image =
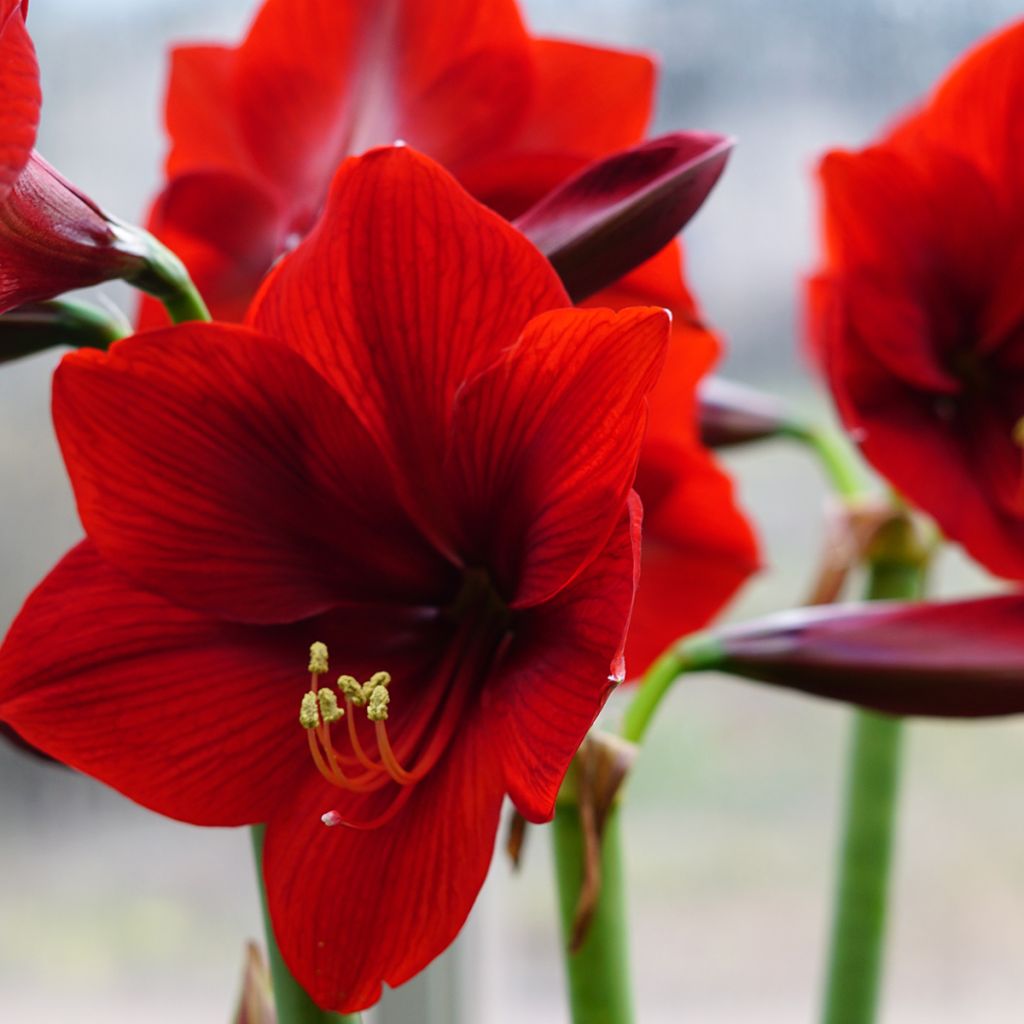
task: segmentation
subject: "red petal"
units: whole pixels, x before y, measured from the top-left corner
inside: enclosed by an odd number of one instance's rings
[[[415,789],[402,812],[388,824],[373,831],[357,831],[343,825],[327,828],[319,816],[332,808],[326,787],[310,786],[267,824],[264,869],[270,911],[278,943],[295,978],[320,1006],[347,1013],[364,1009],[379,998],[382,982],[394,986],[413,976],[450,944],[462,926],[484,880],[490,862],[502,798],[501,770],[490,737],[473,717],[469,717],[443,761]]]
[[[35,142],[41,98],[38,67],[33,46],[24,23],[21,0],[4,0],[0,5],[0,201],[5,196],[25,167]]]
[[[847,314],[862,343],[895,374],[919,387],[948,392],[958,386],[943,362],[961,344],[970,309],[980,302],[990,281],[991,245],[998,214],[981,179],[965,163],[936,153],[926,171],[891,150],[875,148],[856,154],[831,153],[821,165],[831,272],[844,276],[844,290],[848,291]],[[957,203],[949,203],[948,195],[956,195]]]
[[[914,504],[935,516],[945,534],[964,545],[972,556],[996,574],[1024,579],[1024,524],[1019,517],[1001,514],[996,496],[989,491],[985,478],[979,475],[971,427],[957,413],[946,419],[933,394],[910,388],[886,372],[867,352],[851,347],[831,349],[826,364],[842,418],[859,442],[868,460]]]
[[[1024,129],[1019,113],[1024,103],[1024,76],[1020,73],[1024,55],[1024,22],[1018,22],[978,44],[946,77],[924,109],[894,132],[893,142],[915,146],[923,139],[960,152],[987,172],[991,183],[1012,208],[1019,209],[1020,200],[1019,183],[1024,175]]]
[[[737,505],[731,481],[700,444],[697,435],[697,387],[717,358],[720,346],[718,338],[698,321],[695,306],[682,278],[678,242],[587,302],[592,304],[603,299],[616,306],[645,301],[659,302],[674,309],[673,327],[665,367],[649,399],[650,417],[635,484],[646,509],[641,582],[626,652],[630,671],[636,677],[674,639],[706,624],[759,565],[757,545],[750,525]]]
[[[289,194],[315,209],[340,158],[402,137],[447,162],[472,149],[502,139],[522,116],[529,59],[525,35],[513,0],[457,0],[441,5],[424,0],[397,0],[393,3],[361,2],[340,4],[332,0],[267,0],[238,54],[237,98],[241,129],[260,168]]]
[[[531,43],[535,80],[529,115],[513,146],[514,150],[540,153],[566,151],[583,158],[594,159],[637,142],[642,138],[650,118],[655,82],[655,66],[649,57],[637,53],[593,47],[562,40],[532,39]]]
[[[457,389],[513,343],[531,316],[569,302],[548,262],[507,223],[472,200],[441,168],[405,147],[378,150],[344,164],[337,175],[325,213],[309,238],[278,265],[254,303],[249,322],[292,345],[316,366],[347,399],[384,452],[398,466],[410,493],[437,494],[441,458],[448,444],[452,404]]]
[[[528,324],[521,338],[496,364],[467,385],[459,395],[452,429],[454,442],[450,488],[462,516],[464,538],[459,550],[493,568],[500,589],[520,608],[541,603],[563,588],[604,547],[617,522],[633,481],[647,417],[646,398],[660,371],[669,335],[669,316],[662,310],[637,308],[615,313],[605,310],[561,310],[540,316]]]
[[[524,614],[518,626],[514,645],[488,689],[493,698],[492,710],[501,733],[505,784],[518,810],[531,821],[540,822],[550,819],[559,787],[571,760],[614,685],[624,674],[622,649],[637,580],[641,513],[635,497],[630,503],[630,515],[621,518],[607,546],[581,574],[551,601]]]
[[[115,345],[108,355],[86,350],[67,356],[55,375],[53,415],[86,530],[104,556],[141,584],[187,606],[239,621],[284,622],[299,619],[343,601],[392,600],[415,603],[433,597],[446,581],[444,569],[396,506],[386,464],[341,398],[291,350],[240,327],[191,324],[145,334]]]
[[[198,171],[175,176],[158,198],[149,216],[148,229],[183,260],[215,320],[241,322],[256,291],[285,244],[286,226],[284,214],[274,199],[263,187],[244,177],[223,171]],[[143,305],[145,316],[140,318],[139,329],[167,325],[169,320],[154,299]]]
[[[303,638],[290,630],[229,626],[178,607],[136,586],[104,562],[90,543],[84,542],[70,552],[29,598],[0,650],[0,714],[27,740],[63,762],[97,778],[157,812],[197,824],[236,825],[264,820],[309,764],[305,741],[296,719],[298,700],[306,684]]]
[[[256,171],[239,131],[235,107],[234,78],[236,63],[236,49],[223,46],[204,45],[175,47],[171,52],[171,65],[166,94],[166,125],[172,144],[166,167],[169,176],[196,171],[220,170],[254,176]]]
[[[577,301],[605,287],[661,250],[696,213],[723,171],[733,142],[722,136],[703,133],[678,133],[652,140],[589,165],[517,219],[516,224],[552,262],[571,296]]]
[[[638,677],[673,640],[705,626],[760,566],[758,547],[751,525],[738,507],[731,479],[699,445],[648,445],[644,449],[635,485],[645,504],[644,538],[639,591],[626,649],[627,662],[632,677]]]

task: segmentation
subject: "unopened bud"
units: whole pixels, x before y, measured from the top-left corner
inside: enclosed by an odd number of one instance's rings
[[[749,387],[717,377],[708,377],[700,383],[698,393],[698,422],[701,441],[708,448],[722,448],[740,445],[779,436],[791,429],[795,419],[777,398]]]
[[[1024,712],[1024,594],[949,602],[878,602],[799,609],[710,633],[718,651],[712,667],[728,673],[893,714],[962,717],[994,716]],[[685,663],[687,644],[685,640],[679,651]]]

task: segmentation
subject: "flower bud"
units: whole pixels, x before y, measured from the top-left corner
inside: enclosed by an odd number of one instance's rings
[[[709,377],[701,382],[699,390],[698,420],[702,443],[707,447],[720,448],[743,444],[773,437],[788,431],[793,426],[793,418],[779,401],[773,396],[718,377]]]
[[[723,171],[734,142],[730,138],[708,133],[693,132],[661,136],[591,164],[540,200],[514,223],[548,258],[576,303],[614,282],[664,248],[699,209]]]
[[[35,152],[0,204],[0,311],[115,278],[130,278],[144,272],[147,263],[144,239],[131,233],[70,184]]]
[[[700,638],[703,654],[713,644],[715,657],[704,657],[700,666],[894,714],[960,717],[1005,715],[1024,711],[1024,593],[994,597],[935,603],[878,602],[799,609],[724,629]],[[686,640],[680,653],[686,661]]]

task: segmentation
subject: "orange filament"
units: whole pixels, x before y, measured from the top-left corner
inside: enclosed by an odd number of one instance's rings
[[[354,828],[376,829],[400,811],[415,785],[437,765],[460,727],[476,681],[497,653],[493,634],[473,618],[461,621],[434,673],[435,682],[423,696],[428,705],[408,721],[396,745],[392,743],[387,727],[390,675],[377,672],[361,689],[355,679],[340,676],[338,689],[344,702],[336,704],[331,694],[317,689],[320,676],[326,672],[326,648],[318,644],[322,658],[310,676],[310,693],[305,694],[300,719],[307,732],[307,741],[313,762],[321,776],[335,787],[354,794],[371,794],[393,783],[399,788],[376,817],[362,822],[350,820],[336,811],[329,816]],[[332,742],[331,725],[347,715],[348,751],[341,753]],[[375,751],[361,738],[357,715],[363,711],[374,726]]]

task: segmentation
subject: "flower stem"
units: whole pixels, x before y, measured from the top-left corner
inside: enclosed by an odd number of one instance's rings
[[[54,346],[91,347],[105,350],[115,341],[131,333],[131,327],[118,311],[64,299],[45,301],[22,305],[0,316],[0,363],[39,352]]]
[[[821,426],[792,422],[783,431],[786,435],[802,442],[815,453],[825,474],[836,493],[846,499],[856,499],[863,496],[867,488],[867,476],[853,449],[842,434]]]
[[[177,324],[188,321],[211,321],[211,316],[200,294],[192,281],[184,264],[178,256],[147,232],[139,228],[121,225],[124,234],[132,236],[133,243],[144,253],[143,268],[127,280],[133,286],[156,297],[165,307],[173,323]]]
[[[572,1024],[634,1024],[629,964],[621,833],[618,800],[607,812],[601,846],[601,886],[590,927],[580,947],[574,952],[568,949],[573,931],[577,897],[583,883],[583,867],[585,856],[585,837],[578,802],[563,786],[553,824],[553,843]]]
[[[262,872],[262,855],[265,826],[252,826],[251,835],[262,907],[269,963],[277,1015],[277,1024],[360,1024],[361,1015],[344,1015],[322,1010],[316,1005],[291,974],[282,957],[277,944],[269,914]]]
[[[634,695],[625,712],[621,734],[623,738],[635,744],[641,743],[660,703],[676,680],[685,672],[713,669],[720,664],[724,653],[720,643],[712,634],[697,633],[682,639],[671,646],[653,663],[636,688]]]
[[[843,828],[822,1023],[827,1024],[871,1024],[876,1018],[883,964],[891,865],[898,814],[898,799],[904,728],[902,719],[865,711],[856,711],[853,718]],[[904,547],[905,558],[891,548],[892,537],[887,539],[887,556],[872,562],[867,599],[915,598],[923,591],[928,557]],[[893,530],[913,530],[906,519],[895,519]]]

